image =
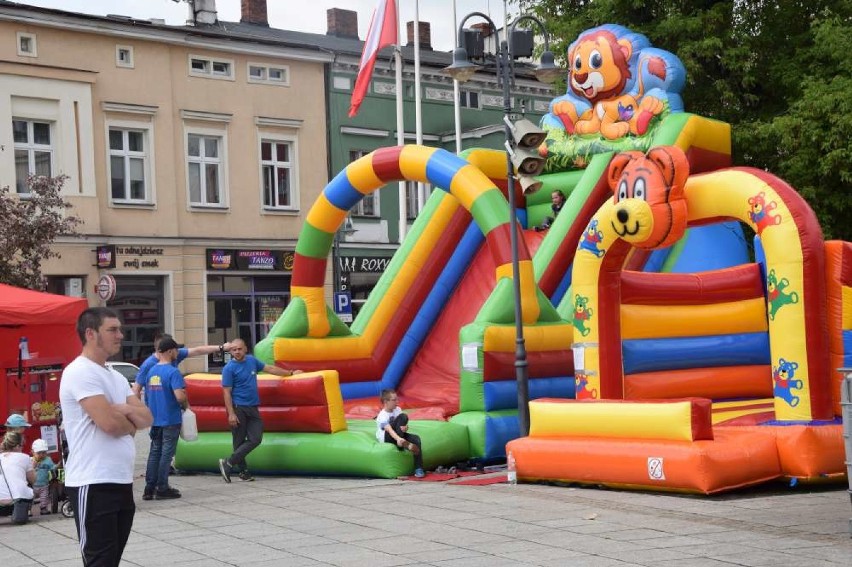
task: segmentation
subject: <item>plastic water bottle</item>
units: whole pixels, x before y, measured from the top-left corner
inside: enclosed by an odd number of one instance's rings
[[[30,356],[28,344],[28,339],[25,337],[21,337],[19,344],[20,355],[22,360],[29,360]]]
[[[509,485],[517,485],[517,477],[516,464],[515,459],[511,451],[507,455],[507,477]]]

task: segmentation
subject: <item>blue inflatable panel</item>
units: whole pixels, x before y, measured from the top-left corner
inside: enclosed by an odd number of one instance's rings
[[[426,164],[426,175],[429,181],[435,186],[449,193],[452,179],[463,166],[468,165],[468,162],[457,156],[445,150],[439,150],[431,155]]]
[[[516,208],[516,215],[519,225],[524,228],[528,230],[527,222],[528,224],[528,215],[526,209],[520,208]]]
[[[346,168],[336,175],[323,192],[332,205],[344,211],[348,211],[353,207],[362,199],[364,195],[355,189],[348,180]]]
[[[553,306],[558,306],[571,286],[572,278],[573,262],[567,269],[564,275],[552,296],[550,299]]]
[[[666,261],[672,249],[672,246],[666,248],[654,250],[650,255],[643,267],[642,271],[646,272],[657,273],[661,272]]]
[[[340,384],[341,393],[344,400],[366,398],[378,398],[382,387],[379,381],[370,381],[368,382],[357,382]]]
[[[520,437],[520,426],[516,415],[508,416],[486,416],[485,429],[485,459],[491,459],[505,456],[505,444],[512,440]]]
[[[381,381],[384,388],[396,388],[441,312],[459,281],[471,263],[474,256],[481,246],[484,238],[480,228],[472,221],[455,250],[421,306],[395,352],[383,374]]]
[[[645,372],[723,366],[752,365],[767,365],[771,363],[768,332],[736,334],[691,337],[624,340],[622,344],[624,374],[630,374]]]
[[[483,384],[485,407],[486,411],[505,409],[518,409],[517,384],[516,380],[488,381]],[[528,382],[529,392],[529,398],[534,399],[547,397],[573,399],[575,395],[575,381],[573,376],[546,378],[530,378]]]
[[[843,367],[848,368],[852,368],[852,330],[842,330],[843,350]],[[850,459],[852,459],[852,455],[850,455]]]
[[[754,250],[755,262],[761,265],[763,271],[765,274],[766,259],[765,252],[762,246],[761,238],[756,234],[753,240]]]
[[[671,269],[672,273],[690,273],[722,269],[740,265],[750,262],[746,240],[740,224],[736,221],[727,221],[705,226],[690,228],[686,242],[680,254]]]

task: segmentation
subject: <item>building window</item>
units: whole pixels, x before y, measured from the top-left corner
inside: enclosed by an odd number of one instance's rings
[[[406,181],[405,185],[406,195],[406,214],[407,220],[412,220],[416,219],[418,212],[418,202],[417,195],[418,183],[414,181]]]
[[[337,76],[333,76],[333,88],[347,91],[351,90],[351,80],[349,77]]]
[[[111,127],[109,131],[109,167],[111,194],[112,200],[116,202],[124,202],[149,203],[151,198],[147,183],[149,167],[147,131],[139,129],[127,129]]]
[[[461,89],[459,91],[459,96],[460,106],[465,108],[469,108],[480,109],[479,92]]]
[[[31,33],[17,32],[16,36],[17,42],[17,54],[20,56],[33,57],[37,57],[37,52],[36,35]]]
[[[224,206],[223,192],[223,180],[222,137],[196,134],[188,134],[187,141],[187,159],[190,206]]]
[[[49,122],[13,119],[13,129],[14,151],[16,178],[16,191],[20,194],[29,194],[27,179],[30,174],[52,177],[53,165],[52,126]]]
[[[234,80],[234,64],[232,60],[216,59],[191,55],[189,57],[189,74],[193,76],[218,79]]]
[[[356,216],[376,217],[380,216],[379,205],[379,188],[369,194],[363,196],[359,202],[355,206],[352,210],[352,214]],[[370,153],[365,150],[349,150],[349,162],[351,163]]]
[[[266,337],[290,301],[290,289],[291,283],[289,275],[263,276],[231,276],[207,275],[207,314],[208,344],[220,344],[239,338],[243,339],[248,344],[254,344]],[[226,352],[224,361],[217,352],[209,356],[208,361],[210,367],[221,367],[230,357]]]
[[[289,68],[280,66],[271,66],[255,63],[248,63],[248,83],[259,83],[285,86],[289,86]]]
[[[133,48],[132,46],[116,45],[116,67],[134,68]]]
[[[261,139],[261,156],[263,207],[270,209],[297,209],[297,202],[294,185],[294,169],[295,165],[294,146],[292,141]]]

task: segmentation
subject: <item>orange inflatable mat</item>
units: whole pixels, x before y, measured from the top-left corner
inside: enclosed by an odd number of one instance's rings
[[[626,488],[711,494],[768,481],[782,476],[775,439],[772,433],[758,430],[736,431],[726,428],[715,431],[715,440],[686,441],[658,439],[635,439],[588,437],[525,437],[508,442],[507,449],[516,459],[518,478],[529,481],[555,481]]]
[[[735,427],[717,426],[715,432],[730,430],[738,434],[748,431],[755,431],[772,435],[777,448],[782,475],[807,482],[831,482],[846,475],[844,460],[845,451],[842,427],[838,422],[824,425],[768,425]]]

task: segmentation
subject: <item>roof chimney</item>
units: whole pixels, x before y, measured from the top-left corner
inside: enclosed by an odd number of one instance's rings
[[[190,15],[190,19],[187,23],[191,25],[205,24],[212,25],[217,23],[217,13],[215,0],[194,0],[196,2],[188,3]]]
[[[268,27],[267,6],[266,0],[241,0],[241,17],[240,22],[244,23],[260,25]]]
[[[419,24],[419,33],[418,31],[420,48],[426,50],[432,50],[431,41],[431,32],[430,23],[421,21]],[[407,30],[407,34],[408,46],[414,46],[414,34],[413,36],[414,25],[414,21],[409,21],[406,26]]]
[[[359,39],[358,32],[357,12],[339,8],[332,8],[327,10],[327,35],[345,38]]]

